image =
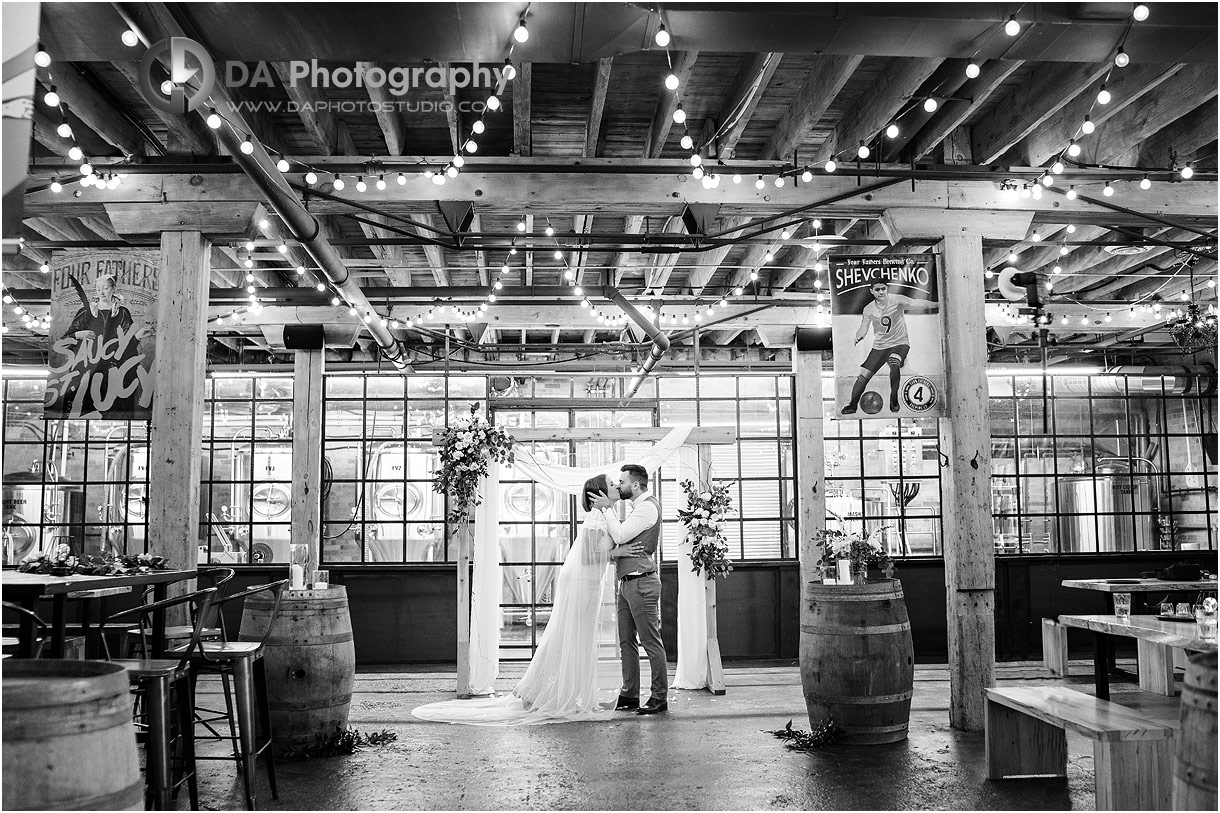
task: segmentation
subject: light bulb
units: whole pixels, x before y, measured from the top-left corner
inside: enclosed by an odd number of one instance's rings
[[[308,171],[304,177],[305,182],[309,185],[317,184],[318,178],[316,173],[312,171]]]
[[[41,49],[34,54],[34,62],[38,67],[42,67],[44,68],[49,67],[52,61],[49,53]]]
[[[287,246],[286,242],[282,241],[277,247],[277,251],[282,254],[287,254],[288,250],[288,246]]]
[[[1068,224],[1066,228],[1067,233],[1072,234],[1076,232],[1077,228],[1074,224]]]
[[[977,78],[980,74],[980,66],[972,60],[967,65],[965,69],[966,76],[971,79]]]
[[[130,29],[125,29],[121,35],[121,40],[124,45],[130,47],[135,47],[139,42],[138,35]]]
[[[554,230],[552,226],[548,225],[545,229],[545,234],[549,237],[554,235]]]
[[[781,239],[786,240],[790,239],[792,233],[789,228],[785,227],[780,233]]]
[[[79,169],[82,175],[89,176],[93,174],[93,168],[91,164],[86,161],[80,165]]]
[[[120,184],[120,178],[116,175],[111,175],[108,179],[105,186],[109,189],[116,189]]]
[[[487,109],[494,112],[501,108],[501,102],[498,96],[493,94],[488,99],[486,103]]]
[[[467,152],[474,153],[478,151],[478,146],[476,142],[472,139],[468,139],[464,144],[464,148]]]
[[[298,265],[296,268],[296,273],[300,276],[304,276],[306,273],[306,268],[302,265]]]
[[[755,183],[755,188],[760,190],[765,187],[765,183],[762,176],[759,175]]]
[[[378,179],[376,183],[376,188],[379,190],[385,190],[387,185],[383,175],[379,175]]]
[[[333,182],[333,186],[336,191],[341,191],[345,186],[344,182],[340,176],[336,174]]]
[[[53,85],[50,90],[44,95],[44,103],[51,107],[58,107],[61,100]]]
[[[1140,3],[1134,6],[1132,14],[1133,13],[1134,20],[1142,22],[1148,19],[1149,15],[1149,9],[1147,5]]]
[[[1114,195],[1114,190],[1110,182],[1107,180],[1103,189],[1103,195],[1108,197]]]
[[[1144,175],[1139,185],[1141,189],[1146,190],[1151,188],[1151,182],[1148,176]]]
[[[476,134],[481,134],[485,131],[486,127],[482,119],[478,119],[480,120],[476,120],[472,126],[472,131]]]
[[[1052,274],[1057,275],[1062,274],[1062,269],[1060,265],[1055,265],[1052,270]]]
[[[768,251],[764,254],[763,261],[765,263],[770,263],[774,258],[773,252]]]
[[[1092,134],[1095,129],[1095,124],[1092,122],[1090,117],[1086,115],[1084,121],[1081,126],[1081,130],[1083,134]]]
[[[1030,236],[1030,240],[1034,242],[1038,242],[1042,240],[1041,234],[1035,231]]]
[[[83,187],[89,187],[93,186],[96,179],[94,175],[90,174],[83,176],[79,184]]]
[[[1081,149],[1079,145],[1074,140],[1071,140],[1067,149],[1067,154],[1071,157],[1075,157],[1079,156]]]
[[[837,164],[833,158],[827,160],[824,167],[826,172],[831,173],[835,172],[837,168]]]
[[[690,157],[689,161],[692,166],[700,166],[702,163],[702,157],[697,153],[693,153]]]
[[[529,33],[526,27],[526,22],[522,18],[513,33],[513,37],[516,42],[522,44],[526,42],[529,38]]]
[[[452,165],[447,168],[444,174],[450,178],[456,178],[459,173],[458,167]],[[444,176],[440,175],[436,176],[443,178]],[[444,182],[442,179],[442,183]]]
[[[813,175],[811,171],[807,167],[802,173],[801,177],[802,181],[808,183],[812,181]]]
[[[1065,196],[1068,200],[1075,200],[1077,197],[1077,193],[1073,185],[1069,187],[1069,188]]]
[[[897,138],[899,134],[899,127],[895,124],[891,123],[886,129],[886,136],[892,139]]]
[[[663,24],[661,24],[654,36],[654,41],[657,46],[663,48],[667,47],[670,43],[671,39],[670,35]]]
[[[517,226],[517,230],[520,232],[524,232],[526,229],[526,223],[524,219],[518,221]]]
[[[857,150],[857,154],[860,159],[867,159],[870,154],[870,150],[868,146],[862,141],[861,141]]]
[[[1193,169],[1190,164],[1186,164],[1180,171],[1180,177],[1183,179],[1190,179],[1194,175]]]
[[[735,288],[734,289],[734,295],[739,296],[743,295],[743,288],[739,286]]]
[[[664,81],[665,86],[668,90],[673,91],[678,90],[680,83],[679,79],[674,73],[670,73],[666,77]]]
[[[401,172],[398,172],[396,180],[397,180],[397,184],[401,186],[406,184],[407,180],[405,174]]]
[[[785,179],[782,175],[775,177],[774,185],[778,188],[782,188],[785,184]]]
[[[50,190],[54,193],[58,193],[62,191],[62,185],[57,181],[52,181],[50,185]]]
[[[1049,187],[1054,184],[1054,177],[1050,174],[1045,174],[1041,179],[1042,186]]]
[[[736,173],[732,176],[732,180],[734,184],[740,184],[742,180],[740,173]]]
[[[1042,187],[1036,184],[1029,189],[1032,199],[1040,200],[1043,196]]]
[[[1130,62],[1130,57],[1124,50],[1123,46],[1119,46],[1114,57],[1114,64],[1118,67],[1122,68],[1127,66]]]
[[[290,165],[288,161],[284,158],[280,158],[277,162],[276,166],[278,171],[282,173],[286,173],[290,170]]]
[[[451,163],[456,167],[460,168],[464,166],[465,162],[463,155],[455,155]]]
[[[1103,105],[1107,104],[1112,100],[1112,95],[1106,88],[1103,83],[1097,95],[1097,103]]]
[[[1011,37],[1017,36],[1020,32],[1020,23],[1016,20],[1015,16],[1010,16],[1009,20],[1005,23],[1004,30],[1007,35]]]
[[[695,166],[692,171],[692,176],[697,179],[703,180],[703,185],[705,189],[711,189],[711,182],[710,178],[705,178],[705,170],[700,166]]]
[[[253,153],[254,149],[254,145],[249,139],[241,141],[240,148],[241,152],[248,155]]]
[[[63,138],[72,138],[72,131],[70,125],[65,121],[58,124],[57,131],[58,135]]]
[[[927,98],[923,104],[923,108],[926,112],[930,113],[935,112],[938,106],[938,101],[934,98]]]
[[[244,261],[243,265],[247,268],[252,268],[254,264],[252,260],[248,256]]]
[[[68,158],[73,161],[79,161],[83,159],[83,152],[79,147],[74,145],[68,152]]]
[[[1008,256],[1008,262],[1015,265],[1018,261],[1018,256],[1015,252],[1011,252]]]
[[[510,58],[506,58],[504,64],[503,75],[505,79],[511,81],[517,75],[517,71]]]
[[[693,140],[689,134],[684,134],[680,140],[680,144],[683,149],[689,150],[693,149]]]
[[[1051,169],[1052,173],[1057,174],[1062,174],[1065,168],[1065,166],[1062,161],[1057,159],[1052,165]]]
[[[681,105],[679,104],[674,111],[672,115],[672,122],[679,124],[683,124],[686,120],[686,114]]]

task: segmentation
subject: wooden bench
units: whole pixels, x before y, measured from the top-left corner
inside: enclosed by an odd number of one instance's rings
[[[985,746],[989,780],[1021,776],[1066,776],[1067,753],[1066,734],[1067,729],[1093,740],[1096,784],[1096,810],[1171,810],[1171,783],[1176,723],[1160,723],[1145,718],[1129,708],[1063,687],[1016,687],[987,689]]]

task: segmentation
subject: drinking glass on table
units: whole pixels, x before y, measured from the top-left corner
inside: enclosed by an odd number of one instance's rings
[[[1174,614],[1175,606],[1173,602],[1166,601],[1160,604],[1160,615],[1165,616],[1173,616]]]
[[[1124,621],[1129,619],[1131,607],[1131,593],[1113,593],[1113,600],[1116,617],[1120,620]]]

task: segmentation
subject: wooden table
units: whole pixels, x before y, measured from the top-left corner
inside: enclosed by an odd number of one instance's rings
[[[46,657],[63,658],[66,623],[66,606],[69,593],[76,592],[153,585],[155,599],[160,600],[168,597],[168,584],[196,577],[196,570],[161,570],[111,576],[89,576],[83,575],[59,576],[4,570],[0,572],[0,585],[4,598],[34,611],[41,596],[51,596],[53,604],[50,647],[44,650]],[[35,633],[33,621],[22,619],[17,657],[28,657],[32,656]],[[165,622],[163,615],[157,613],[154,617],[154,642],[163,642]]]
[[[1132,615],[1122,619],[1115,615],[1061,615],[1058,620],[1063,626],[1091,630],[1094,634],[1094,661],[1096,697],[1109,700],[1108,656],[1109,636],[1129,637],[1137,640],[1141,688],[1167,695],[1173,695],[1172,660],[1170,654],[1173,649],[1207,652],[1217,652],[1217,639],[1204,639],[1200,636],[1198,624],[1193,621],[1164,621],[1150,615]]]

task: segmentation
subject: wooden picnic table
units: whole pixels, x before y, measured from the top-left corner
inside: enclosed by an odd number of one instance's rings
[[[1203,639],[1196,621],[1166,621],[1151,615],[1131,615],[1121,619],[1115,615],[1060,615],[1058,621],[1064,626],[1089,630],[1094,633],[1094,660],[1096,697],[1109,700],[1109,682],[1108,671],[1110,636],[1133,638],[1137,641],[1141,688],[1167,695],[1173,695],[1172,660],[1172,649],[1181,649],[1189,651],[1217,652],[1217,639]]]
[[[6,570],[0,571],[0,586],[4,599],[35,611],[39,599],[44,596],[52,597],[51,639],[48,648],[44,647],[44,657],[63,658],[66,624],[66,605],[70,593],[135,587],[154,586],[154,599],[159,600],[168,597],[168,584],[196,577],[196,570],[153,570],[122,575],[106,576],[73,575],[63,576]],[[23,619],[19,633],[18,657],[32,657],[35,634],[33,621]],[[154,617],[154,642],[163,642],[165,624],[164,617],[159,614]]]

